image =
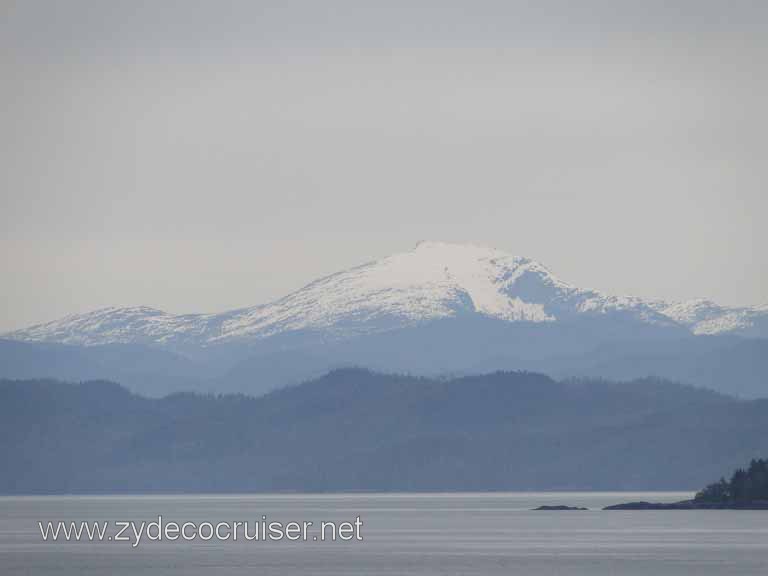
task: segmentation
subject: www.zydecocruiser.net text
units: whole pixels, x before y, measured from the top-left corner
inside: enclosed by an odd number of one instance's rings
[[[363,522],[359,515],[352,521],[319,521],[291,521],[285,522],[269,520],[264,516],[259,520],[247,521],[191,522],[168,521],[159,515],[156,520],[148,521],[39,521],[38,526],[43,542],[125,542],[135,548],[144,542],[210,541],[233,542],[241,541],[252,542],[275,542],[279,541],[306,542],[335,542],[362,541]]]

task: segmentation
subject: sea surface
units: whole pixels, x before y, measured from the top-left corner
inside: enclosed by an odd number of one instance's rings
[[[768,575],[768,511],[601,511],[602,506],[635,500],[674,501],[690,497],[689,493],[573,493],[396,494],[290,495],[87,496],[0,497],[0,573],[4,575],[224,575],[237,574],[282,575],[510,575],[740,575]],[[222,522],[263,520],[282,522],[351,522],[361,517],[360,540],[314,541],[320,530],[310,530],[307,541],[147,541],[59,542],[43,541],[37,522],[60,521],[157,521],[159,515],[166,522]],[[540,512],[529,509],[546,503],[589,507],[588,511]]]

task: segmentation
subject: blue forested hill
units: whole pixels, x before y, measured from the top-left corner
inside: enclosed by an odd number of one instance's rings
[[[497,370],[533,370],[558,378],[579,376],[626,380],[654,375],[746,398],[768,397],[768,339],[751,339],[729,336],[702,336],[653,340],[613,338],[601,344],[589,334],[602,334],[597,327],[581,327],[573,332],[561,326],[509,325],[494,320],[452,320],[345,341],[299,342],[280,338],[246,346],[224,345],[178,352],[143,344],[113,344],[86,346],[12,341],[0,339],[0,378],[19,379],[55,378],[76,381],[95,379],[111,379],[142,395],[158,397],[174,392],[191,390],[258,395],[319,376],[335,368],[352,364],[379,370],[426,375],[444,374],[485,373]]]
[[[154,399],[137,396],[118,385],[100,381],[72,384],[50,380],[0,381],[0,493],[324,491],[347,490],[436,490],[695,489],[743,462],[768,453],[768,400],[742,401],[708,391],[654,379],[620,383],[597,380],[557,381],[539,374],[511,372],[444,380],[380,374],[354,369],[336,370],[321,378],[257,398],[236,395],[206,396],[185,393]]]

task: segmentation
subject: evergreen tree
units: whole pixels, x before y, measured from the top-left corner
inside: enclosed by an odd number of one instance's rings
[[[734,471],[729,482],[723,478],[719,481],[706,487],[695,495],[695,500],[709,502],[746,502],[762,500],[768,500],[768,460],[762,459],[753,460],[746,470],[740,468]]]

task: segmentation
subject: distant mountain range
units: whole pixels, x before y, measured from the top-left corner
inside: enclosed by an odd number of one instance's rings
[[[391,490],[612,490],[697,489],[748,460],[768,454],[768,400],[741,401],[712,392],[651,379],[619,384],[602,381],[555,381],[541,374],[503,373],[444,380],[385,375],[349,369],[332,372],[321,379],[259,397],[177,394],[161,399],[141,398],[110,382],[93,382],[76,385],[50,381],[0,381],[0,493],[201,492]]]
[[[610,296],[591,290],[580,289],[557,278],[547,268],[532,260],[483,247],[423,241],[413,250],[322,278],[275,302],[216,314],[174,315],[147,307],[109,308],[72,316],[9,333],[6,338],[24,341],[85,345],[122,344],[147,344],[180,348],[259,340],[290,332],[303,331],[322,332],[330,339],[344,339],[418,325],[440,319],[471,315],[511,322],[544,323],[568,322],[580,318],[603,318],[615,316],[642,324],[679,328],[698,335],[728,334],[768,337],[768,307],[724,307],[707,300],[677,302]]]
[[[179,389],[242,391],[256,394],[320,374],[334,367],[353,364],[379,369],[423,374],[474,373],[503,368],[540,370],[557,376],[582,375],[630,378],[656,374],[747,396],[768,395],[768,307],[726,307],[704,300],[677,302],[610,296],[570,285],[533,260],[478,246],[423,241],[414,250],[324,277],[275,302],[216,314],[173,315],[147,307],[109,308],[72,316],[5,334],[0,344],[0,377],[117,378],[135,390],[156,395]]]

